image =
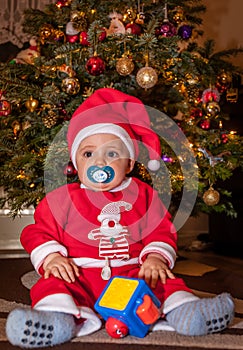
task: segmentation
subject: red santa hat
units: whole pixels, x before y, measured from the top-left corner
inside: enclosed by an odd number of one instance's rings
[[[82,140],[89,136],[101,133],[106,133],[115,135],[121,139],[128,149],[131,159],[137,159],[139,151],[138,141],[142,142],[148,149],[150,160],[148,163],[148,168],[153,171],[159,170],[160,164],[160,157],[161,153],[159,136],[151,129],[149,116],[143,103],[138,99],[122,92],[111,88],[102,88],[97,90],[78,107],[71,118],[67,135],[68,145],[71,158],[75,168],[77,168],[76,161],[76,153]]]

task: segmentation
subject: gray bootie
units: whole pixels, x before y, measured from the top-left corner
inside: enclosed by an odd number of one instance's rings
[[[176,308],[167,314],[166,318],[170,326],[172,326],[177,332],[181,334],[195,336],[200,335],[204,335],[219,332],[226,328],[230,324],[233,319],[234,315],[234,303],[229,293],[223,293],[213,298],[204,298],[194,301],[186,303]]]
[[[66,342],[74,338],[76,326],[73,315],[59,312],[38,311],[30,308],[20,308],[12,311],[7,318],[6,327],[6,334],[11,344],[25,348],[35,348],[52,346]]]

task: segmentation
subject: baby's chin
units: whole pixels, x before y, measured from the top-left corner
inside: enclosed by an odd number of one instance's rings
[[[109,183],[94,183],[90,181],[89,181],[85,184],[84,184],[86,187],[92,190],[97,191],[109,191],[113,189],[119,185],[113,183],[113,181]]]

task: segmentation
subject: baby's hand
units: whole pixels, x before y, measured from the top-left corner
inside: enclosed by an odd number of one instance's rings
[[[43,265],[44,273],[44,278],[46,279],[50,277],[50,275],[52,275],[60,279],[62,279],[70,283],[75,281],[76,277],[80,276],[79,275],[79,270],[77,266],[73,261],[71,258],[64,257],[59,254],[60,253],[53,253],[49,255],[48,255],[45,260]]]
[[[175,277],[167,265],[165,260],[158,254],[149,254],[146,259],[143,263],[140,269],[138,276],[138,278],[143,278],[147,283],[149,285],[153,288],[155,288],[157,284],[159,277],[161,281],[164,285],[166,282],[167,277],[174,279]]]

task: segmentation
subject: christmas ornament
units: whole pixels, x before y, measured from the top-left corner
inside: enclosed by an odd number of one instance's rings
[[[177,25],[181,23],[184,19],[184,12],[182,8],[183,7],[177,6],[173,12],[173,20]]]
[[[190,117],[194,119],[199,119],[197,118],[201,119],[203,115],[203,114],[202,110],[199,108],[193,108],[190,113]]]
[[[79,92],[80,88],[80,84],[78,79],[71,76],[68,77],[62,80],[61,87],[63,91],[70,95],[75,95]]]
[[[125,28],[127,33],[130,34],[136,35],[140,35],[142,31],[142,27],[139,24],[135,23],[128,23]]]
[[[36,98],[35,100],[32,96],[25,102],[25,105],[28,110],[28,111],[33,112],[35,111],[38,106],[39,102]]]
[[[209,189],[203,194],[203,200],[205,204],[209,206],[213,206],[218,204],[220,199],[220,195],[218,191],[214,190],[213,186],[211,185]]]
[[[200,127],[205,130],[211,129],[210,128],[211,124],[209,119],[205,119],[200,122]]]
[[[189,39],[192,35],[192,27],[189,25],[184,25],[180,26],[178,30],[178,34],[181,38],[185,40]]]
[[[59,8],[66,7],[70,5],[72,1],[73,0],[59,0],[56,2],[56,6]]]
[[[29,42],[29,46],[30,45],[27,49],[22,50],[19,52],[14,60],[16,63],[27,64],[34,64],[34,59],[40,56],[40,55],[37,42],[36,37],[32,37]]]
[[[21,130],[21,125],[17,120],[13,122],[12,125],[14,136],[15,140],[16,139],[18,135]]]
[[[158,76],[156,72],[152,67],[146,66],[137,71],[136,80],[139,86],[145,89],[153,88],[152,87],[156,84],[158,80]]]
[[[206,104],[209,102],[213,102],[211,101],[218,102],[220,101],[220,94],[218,90],[217,89],[213,89],[209,88],[209,89],[204,90],[202,94],[202,101],[205,105]]]
[[[227,102],[234,103],[236,103],[238,99],[238,89],[236,88],[229,88],[231,89],[227,89],[226,94],[226,98]]]
[[[133,60],[125,56],[120,58],[119,58],[116,63],[116,69],[119,74],[123,76],[127,76],[127,75],[131,74],[134,69],[134,65]]]
[[[50,24],[45,24],[41,26],[39,30],[39,36],[42,44],[45,44],[43,43],[47,40],[50,40],[53,36],[54,30],[53,26]]]
[[[228,135],[226,133],[222,133],[221,136],[221,140],[223,144],[226,144],[228,141]]]
[[[169,22],[168,18],[167,9],[167,2],[165,2],[164,13],[164,18],[163,22],[161,26],[157,32],[157,33],[163,37],[172,37],[176,35],[176,28],[173,24]]]
[[[67,42],[74,43],[79,41],[79,30],[75,29],[72,22],[68,22],[66,26],[66,40]]]
[[[220,107],[218,103],[213,101],[211,102],[207,103],[205,108],[206,114],[207,116],[215,118],[220,112]]]
[[[123,17],[123,21],[125,22],[129,21],[130,23],[134,22],[137,16],[136,11],[134,9],[131,8],[127,9],[127,10],[124,16]]]
[[[85,46],[89,46],[90,44],[90,42],[88,40],[88,33],[84,31],[83,30],[80,34],[79,39],[81,45]]]
[[[105,64],[103,60],[95,53],[93,57],[89,58],[86,64],[86,69],[90,75],[97,76],[103,73],[105,69]]]
[[[157,35],[161,35],[163,37],[172,37],[176,35],[176,29],[173,24],[168,21],[168,18],[167,20],[165,19],[162,24],[160,28],[156,31]]]
[[[224,71],[220,73],[217,78],[218,84],[225,86],[227,86],[227,87],[231,84],[232,80],[232,75],[229,73]]]
[[[64,43],[66,39],[64,32],[60,29],[54,29],[53,32],[53,38],[55,41]]]
[[[76,175],[77,174],[77,170],[74,167],[72,162],[70,160],[66,166],[65,166],[63,171],[64,175],[66,175],[68,177],[72,177]]]
[[[144,24],[145,16],[144,12],[139,12],[137,15],[137,17],[135,21],[135,23],[140,24],[138,25],[143,25]]]
[[[108,36],[121,34],[125,34],[126,30],[124,25],[120,18],[123,17],[116,12],[114,12],[110,14],[109,17],[111,20],[110,25],[108,29],[106,29],[106,35]]]
[[[0,101],[0,116],[8,116],[11,112],[11,103],[8,101],[3,99],[1,100]]]
[[[42,117],[42,121],[45,126],[45,127],[50,129],[51,128],[57,123],[58,117],[56,113],[52,110],[49,110],[47,114]]]
[[[81,31],[85,31],[87,28],[87,22],[85,13],[82,11],[75,10],[71,12],[70,17],[70,21],[72,22],[73,26],[73,28],[79,32]]]

